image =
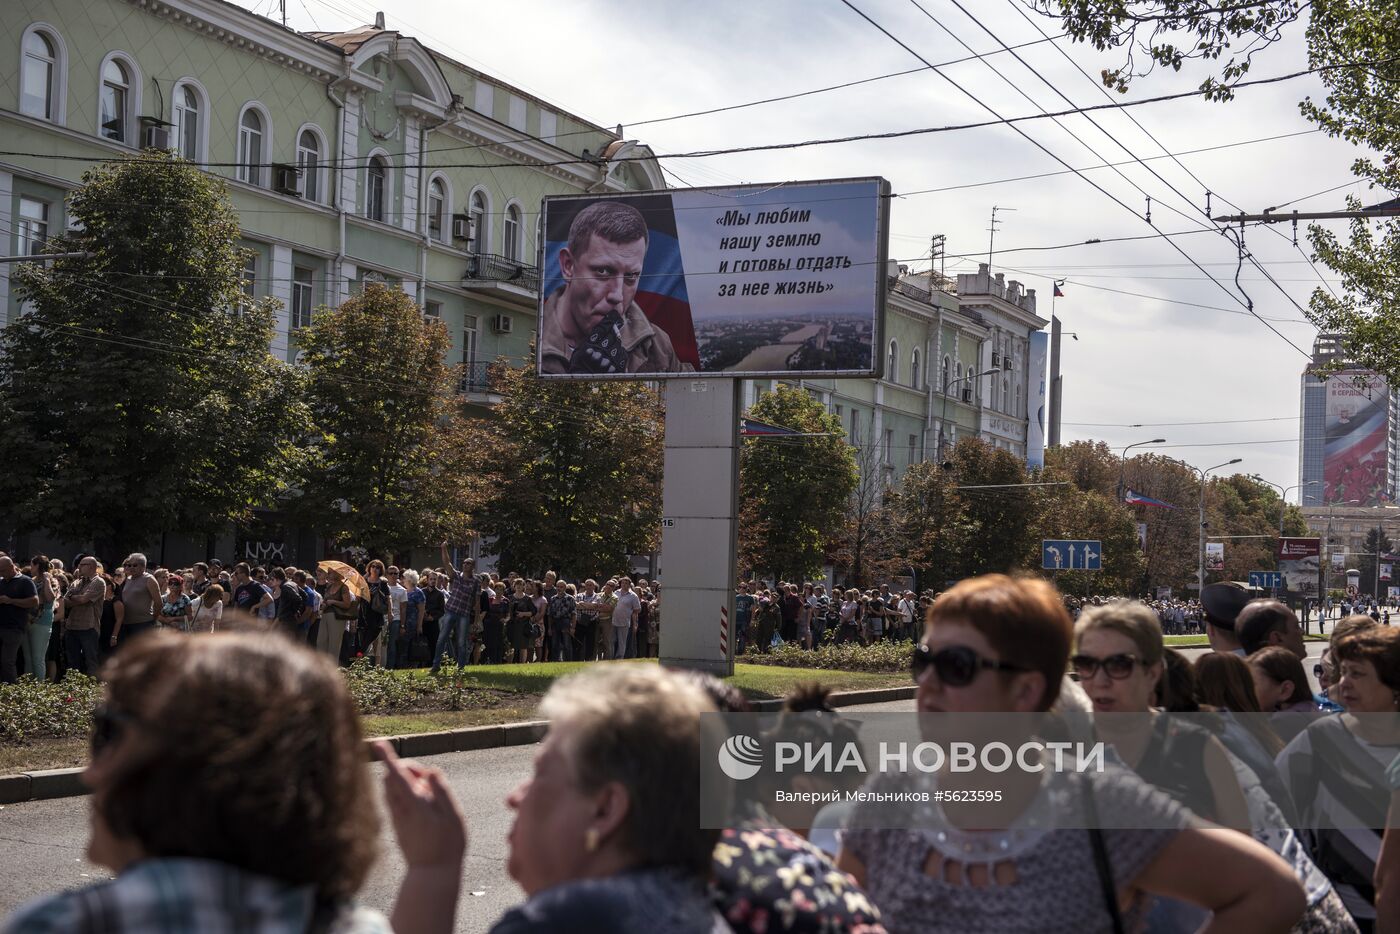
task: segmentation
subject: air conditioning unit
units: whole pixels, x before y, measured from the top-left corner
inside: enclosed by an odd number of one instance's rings
[[[991,365],[994,369],[1001,365],[999,353],[993,352],[991,356]]]
[[[491,324],[493,333],[500,334],[510,334],[513,329],[513,319],[508,314],[498,314],[492,317]]]
[[[465,214],[454,214],[451,219],[451,236],[453,240],[459,240],[469,242],[473,239],[472,223],[469,215]]]
[[[1003,369],[1008,371],[1012,369],[1012,364],[1013,362],[1011,356],[1005,356],[1002,361]]]
[[[141,149],[164,150],[170,148],[170,132],[165,126],[147,125],[142,127],[141,136]]]
[[[273,187],[276,192],[286,195],[297,197],[301,196],[299,181],[301,170],[299,166],[287,164],[273,164]]]

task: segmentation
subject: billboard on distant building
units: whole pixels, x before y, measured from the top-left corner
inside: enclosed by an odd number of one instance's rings
[[[1030,333],[1027,387],[1028,434],[1027,439],[1027,465],[1032,468],[1044,467],[1044,453],[1046,438],[1049,334],[1043,331]]]
[[[1332,376],[1327,380],[1324,431],[1324,503],[1341,504],[1359,501],[1359,505],[1377,505],[1387,498],[1387,443],[1389,395],[1386,385],[1377,376],[1358,370],[1349,370]]]
[[[558,378],[773,377],[878,376],[883,362],[882,325],[887,276],[888,182],[879,178],[851,179],[618,194],[546,197],[542,202],[541,287],[537,349],[539,375]],[[900,349],[904,367],[912,348]]]
[[[1320,572],[1321,538],[1284,537],[1279,539],[1277,553],[1279,571],[1283,574],[1285,591],[1300,596],[1317,596]]]

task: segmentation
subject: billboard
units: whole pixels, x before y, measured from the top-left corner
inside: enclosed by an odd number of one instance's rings
[[[1223,542],[1208,542],[1205,546],[1205,563],[1204,567],[1206,571],[1224,571],[1224,550],[1225,546]]]
[[[1030,334],[1029,340],[1026,411],[1028,415],[1027,464],[1031,469],[1044,467],[1044,453],[1046,438],[1049,333],[1038,331]]]
[[[1384,382],[1373,374],[1358,370],[1349,370],[1332,376],[1327,380],[1324,431],[1324,503],[1346,503],[1355,500],[1361,505],[1377,505],[1387,499],[1387,443],[1389,392]],[[1368,377],[1359,383],[1357,377]]]
[[[1284,589],[1293,594],[1306,597],[1317,596],[1321,563],[1321,538],[1284,537],[1279,539],[1277,553],[1279,570],[1283,575]]]
[[[656,379],[670,376],[763,377],[867,377],[880,375],[886,276],[889,183],[879,177],[640,193],[546,197],[542,203],[541,273],[537,353],[538,373],[545,378]]]

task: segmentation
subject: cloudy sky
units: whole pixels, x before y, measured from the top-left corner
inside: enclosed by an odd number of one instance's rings
[[[1316,133],[1297,111],[1300,98],[1321,95],[1321,84],[1309,77],[1242,90],[1230,105],[1187,99],[1092,115],[1102,130],[1084,115],[1019,124],[1033,143],[1006,126],[700,159],[665,160],[675,183],[696,185],[882,175],[894,185],[890,255],[927,269],[930,236],[947,235],[947,273],[970,272],[985,259],[992,206],[1002,206],[994,268],[1037,289],[1047,318],[1052,278],[1068,279],[1055,311],[1079,340],[1065,339],[1064,439],[1097,438],[1116,446],[1165,436],[1165,453],[1204,468],[1241,456],[1239,468],[1286,486],[1297,484],[1298,383],[1315,332],[1287,296],[1302,304],[1321,282],[1285,226],[1247,230],[1246,245],[1279,283],[1246,265],[1240,285],[1282,337],[1244,311],[1235,288],[1236,249],[1217,233],[1204,232],[1205,189],[1253,213],[1337,186],[1347,186],[1300,203],[1300,209],[1336,209],[1348,193],[1380,201],[1349,180],[1354,148]],[[857,135],[983,121],[990,115],[950,82],[956,82],[1005,117],[1106,102],[1097,82],[1076,70],[1059,45],[1091,76],[1121,60],[1063,40],[1018,49],[1025,66],[1006,53],[933,71],[838,0],[652,0],[513,0],[509,3],[450,0],[395,0],[386,24],[555,104],[669,153]],[[1042,38],[1014,0],[960,0],[994,37],[948,0],[851,0],[866,14],[934,65],[979,53]],[[289,26],[337,30],[373,20],[374,0],[286,0]],[[1254,78],[1286,74],[1306,68],[1300,27],[1254,61]],[[793,100],[686,119],[665,118],[909,70],[921,71]],[[1205,73],[1189,67],[1139,80],[1126,100],[1193,89]],[[1105,191],[1064,170],[1055,155],[1079,169],[1106,161],[1130,164],[1083,173]],[[1228,146],[1148,163],[1161,179],[1132,159]],[[1174,238],[1189,260],[1153,231],[1199,231]],[[1028,14],[1047,34],[1058,35],[1058,22]],[[1145,236],[1150,238],[1083,246],[1083,240]],[[267,13],[269,0],[239,0],[245,6]],[[1152,197],[1151,227],[1145,222],[1146,194]],[[1024,249],[1081,243],[1066,249]]]

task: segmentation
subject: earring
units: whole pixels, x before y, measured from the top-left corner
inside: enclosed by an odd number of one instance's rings
[[[591,853],[597,851],[600,841],[600,836],[599,831],[595,828],[589,828],[585,834],[584,842],[586,852]]]

